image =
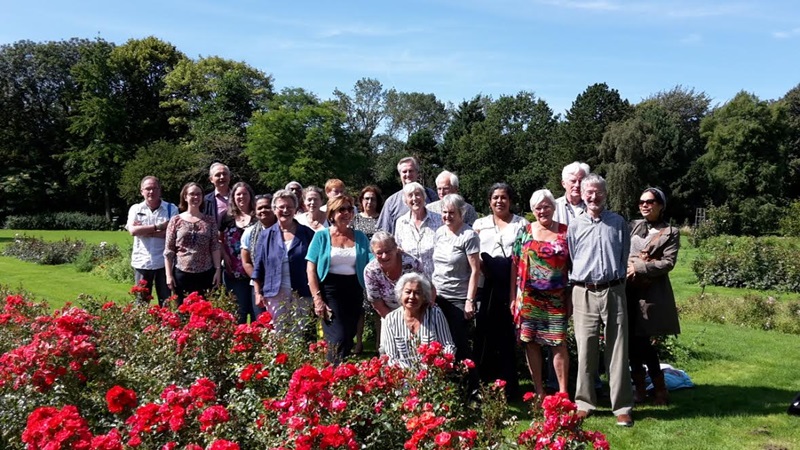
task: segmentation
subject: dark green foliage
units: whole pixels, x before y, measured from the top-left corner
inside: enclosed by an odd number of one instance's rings
[[[800,292],[800,261],[796,258],[800,245],[797,241],[788,238],[719,236],[707,239],[700,244],[700,255],[692,264],[692,269],[702,284],[763,290],[770,289],[792,292]]]
[[[15,237],[13,242],[7,244],[3,251],[3,255],[14,257],[23,261],[32,262],[45,265],[54,265],[70,263],[74,262],[78,255],[86,245],[84,241],[68,239],[68,238],[52,242],[24,235]]]
[[[794,201],[782,211],[779,221],[780,231],[781,236],[794,237],[800,237],[800,201]]]
[[[126,163],[117,185],[121,196],[128,205],[144,201],[140,191],[141,180],[144,176],[153,175],[159,178],[161,185],[161,194],[163,199],[177,205],[179,201],[179,194],[182,187],[189,179],[204,183],[208,167],[200,162],[200,155],[189,150],[186,145],[179,144],[163,141],[158,141],[138,150],[135,157]]]
[[[109,222],[104,216],[96,215],[92,215],[76,212],[59,212],[57,213],[47,213],[32,215],[16,215],[7,217],[5,223],[4,228],[8,229],[31,230],[92,230],[97,231],[110,230],[114,229],[113,223]]]
[[[90,244],[86,244],[74,260],[74,263],[78,272],[90,272],[101,263],[109,261],[116,258],[120,258],[121,254],[118,246],[114,244],[108,244],[104,242],[96,245]]]

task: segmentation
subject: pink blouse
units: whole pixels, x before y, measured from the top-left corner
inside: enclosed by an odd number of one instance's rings
[[[199,221],[193,223],[183,220],[179,214],[170,219],[166,232],[166,239],[164,256],[174,262],[174,267],[184,272],[195,273],[205,272],[214,268],[214,263],[212,257],[212,252],[220,250],[219,229],[215,219],[204,214]]]

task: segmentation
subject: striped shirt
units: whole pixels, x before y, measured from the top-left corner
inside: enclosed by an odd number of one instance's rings
[[[572,266],[569,276],[571,282],[600,284],[626,278],[627,262],[630,246],[630,237],[628,225],[620,215],[607,210],[603,210],[599,219],[593,219],[589,213],[577,215],[569,224],[567,235],[568,245]]]
[[[444,348],[444,353],[454,354],[456,349],[446,320],[440,308],[436,305],[432,305],[425,310],[416,336],[412,334],[411,330],[406,326],[404,318],[404,311],[402,307],[395,310],[386,315],[382,322],[381,333],[381,347],[383,351],[389,358],[389,362],[405,368],[411,368],[419,362],[420,356],[417,350],[419,345],[428,344],[435,341],[441,343]]]

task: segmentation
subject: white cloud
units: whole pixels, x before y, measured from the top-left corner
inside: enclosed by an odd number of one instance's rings
[[[772,34],[774,38],[781,39],[786,39],[798,36],[800,36],[800,27],[799,27],[786,31],[781,31],[773,32]]]

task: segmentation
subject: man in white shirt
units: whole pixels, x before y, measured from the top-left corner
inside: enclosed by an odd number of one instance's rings
[[[442,210],[441,199],[448,194],[455,194],[459,193],[459,181],[457,175],[451,172],[445,170],[438,175],[435,181],[439,200],[426,205],[426,208],[431,211],[441,215]],[[471,204],[467,203],[464,218],[464,222],[471,226],[478,218],[476,210]]]
[[[553,220],[568,226],[570,221],[578,215],[582,214],[586,211],[586,206],[581,196],[581,182],[586,175],[590,173],[590,166],[585,163],[576,161],[564,167],[562,171],[562,179],[561,183],[565,190],[565,195],[557,199],[556,202]]]
[[[162,201],[160,182],[155,176],[145,176],[140,183],[141,192],[144,202],[130,206],[126,228],[133,237],[133,246],[131,262],[135,272],[135,280],[137,284],[142,280],[146,281],[146,287],[158,296],[159,305],[163,306],[171,294],[166,282],[164,257],[165,237],[165,231],[170,218],[179,213],[178,209],[174,204]]]

